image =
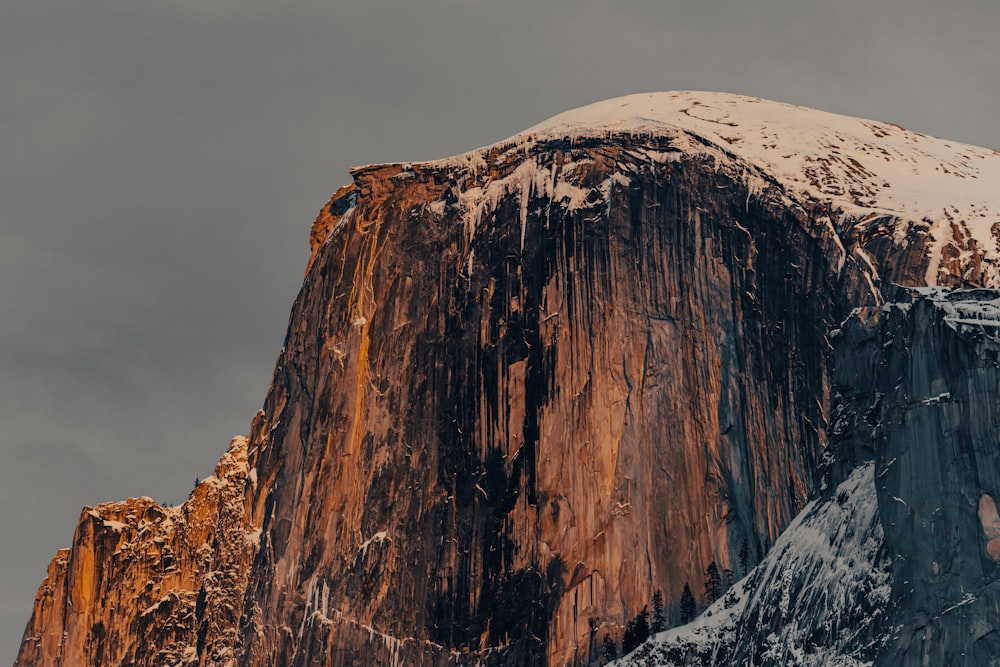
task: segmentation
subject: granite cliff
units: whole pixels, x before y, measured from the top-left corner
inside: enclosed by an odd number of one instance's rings
[[[442,161],[360,167],[322,210],[311,231],[312,254],[267,397],[246,438],[235,439],[219,468],[180,508],[162,508],[146,498],[85,509],[70,549],[58,553],[39,592],[17,665],[597,664],[659,591],[666,625],[679,626],[686,584],[704,608],[703,574],[714,564],[730,592],[699,620],[640,648],[648,660],[696,660],[718,665],[734,654],[787,661],[808,634],[813,656],[855,655],[861,663],[931,654],[953,658],[994,641],[992,568],[1000,537],[990,419],[995,394],[987,335],[969,348],[945,331],[925,343],[924,294],[904,308],[897,285],[969,288],[997,285],[1000,153],[925,137],[894,126],[745,97],[707,93],[664,93],[621,98],[561,115],[505,142]],[[853,558],[852,573],[821,590],[816,572]],[[971,445],[926,438],[916,453],[909,444],[930,425]],[[948,479],[928,480],[920,460],[934,450]],[[945,609],[975,583],[975,598],[956,611]],[[740,645],[730,626],[757,635]]]

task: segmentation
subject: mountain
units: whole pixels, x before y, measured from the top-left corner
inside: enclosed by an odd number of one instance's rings
[[[84,509],[70,549],[58,552],[37,597],[16,665],[549,665],[598,664],[635,630],[656,597],[667,630],[628,658],[641,664],[725,664],[750,656],[759,664],[922,664],[987,664],[999,639],[995,583],[1000,527],[997,511],[995,307],[1000,209],[1000,152],[930,138],[895,126],[735,95],[677,92],[624,97],[566,113],[498,144],[445,160],[360,167],[321,211],[310,232],[312,252],[263,409],[181,507],[162,507],[146,497]]]

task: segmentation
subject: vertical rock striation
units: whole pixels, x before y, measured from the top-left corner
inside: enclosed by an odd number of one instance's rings
[[[59,554],[40,594],[17,664],[67,664],[83,655],[100,664],[296,665],[405,664],[597,664],[601,651],[661,590],[669,625],[677,624],[685,584],[701,598],[704,573],[713,562],[728,581],[767,559],[747,581],[767,582],[788,563],[800,568],[784,589],[820,605],[827,599],[870,601],[888,585],[876,572],[823,594],[809,587],[822,550],[800,554],[781,533],[805,506],[798,528],[816,535],[841,520],[865,524],[846,537],[880,545],[873,504],[843,508],[833,490],[860,498],[877,485],[884,517],[882,457],[860,478],[856,466],[877,458],[870,421],[874,367],[838,363],[830,337],[855,308],[877,316],[885,283],[974,285],[994,280],[990,201],[938,215],[917,192],[944,178],[957,193],[1000,164],[988,151],[941,142],[890,126],[737,96],[680,93],[631,97],[574,112],[501,144],[439,162],[361,167],[321,211],[309,238],[313,250],[266,401],[247,438],[236,440],[211,485],[201,484],[181,511],[134,500],[84,513],[72,551]],[[994,486],[975,496],[974,529],[988,559],[1000,543]],[[788,624],[757,597],[726,608],[757,611],[753,623]],[[844,334],[873,365],[879,346],[862,330]],[[795,604],[799,630],[783,635],[805,645],[811,617]],[[164,562],[156,545],[169,545],[175,576],[150,571]],[[143,566],[117,557],[124,543],[144,554]],[[76,580],[94,582],[77,611]],[[884,572],[885,560],[876,549],[864,561]],[[749,639],[730,654],[761,655]],[[893,591],[908,574],[893,560]],[[914,539],[886,529],[886,544]],[[107,606],[142,592],[141,603]],[[855,638],[874,636],[865,624]]]
[[[997,516],[995,500],[1000,492],[1000,426],[997,421],[1000,398],[1000,290],[925,291],[909,302],[890,307],[882,335],[887,347],[877,385],[883,407],[877,451],[879,509],[885,530],[888,553],[893,554],[891,640],[878,664],[912,666],[929,664],[1000,665],[1000,566],[997,562]]]
[[[477,224],[489,229],[469,238],[462,207],[447,202],[460,185],[454,173],[432,168],[390,166],[356,172],[357,201],[319,249],[291,320],[315,324],[292,331],[265,409],[269,440],[253,441],[271,490],[261,519],[266,538],[249,597],[256,601],[245,640],[249,655],[296,655],[303,665],[318,658],[299,646],[325,646],[323,660],[336,662],[340,645],[325,638],[354,623],[463,653],[487,650],[515,663],[588,657],[603,626],[622,626],[662,588],[668,608],[675,609],[686,581],[697,586],[710,561],[732,570],[745,541],[757,560],[806,501],[825,420],[827,350],[823,332],[844,313],[815,294],[857,290],[860,275],[835,276],[818,241],[786,210],[749,197],[743,185],[719,175],[713,162],[697,160],[666,165],[638,158],[635,151],[670,147],[623,144],[596,149],[546,145],[482,178],[511,189]],[[602,193],[574,206],[552,197],[562,187],[574,193]],[[444,201],[440,215],[425,202]],[[531,191],[538,180],[556,185]]]
[[[874,461],[857,466],[843,483],[807,505],[780,537],[762,563],[701,614],[693,623],[668,630],[647,642],[623,660],[625,667],[636,667],[753,665],[763,667],[846,665],[851,667],[870,666],[880,648],[886,644],[887,608],[891,591],[891,562],[886,552],[875,492]]]

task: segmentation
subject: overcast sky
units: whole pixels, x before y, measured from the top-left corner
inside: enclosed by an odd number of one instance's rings
[[[620,0],[616,2],[523,0],[290,0],[4,0],[0,5],[0,664],[12,664],[37,588],[56,549],[68,546],[82,506],[139,495],[178,503],[212,468],[234,434],[242,434],[263,400],[308,253],[309,225],[331,192],[349,181],[348,166],[372,162],[439,158],[498,141],[565,109],[632,92],[679,89],[737,92],[881,120],[950,139],[1000,148],[999,3],[995,0],[763,0]]]

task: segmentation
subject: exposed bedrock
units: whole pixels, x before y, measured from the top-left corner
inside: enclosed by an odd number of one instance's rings
[[[1000,497],[1000,368],[997,361],[1000,356],[1000,292],[993,290],[925,291],[910,304],[901,303],[889,308],[882,335],[886,351],[881,363],[877,388],[882,405],[877,456],[877,481],[879,508],[893,565],[891,641],[877,663],[883,665],[1000,665],[1000,566],[997,562],[998,524],[995,500]]]

